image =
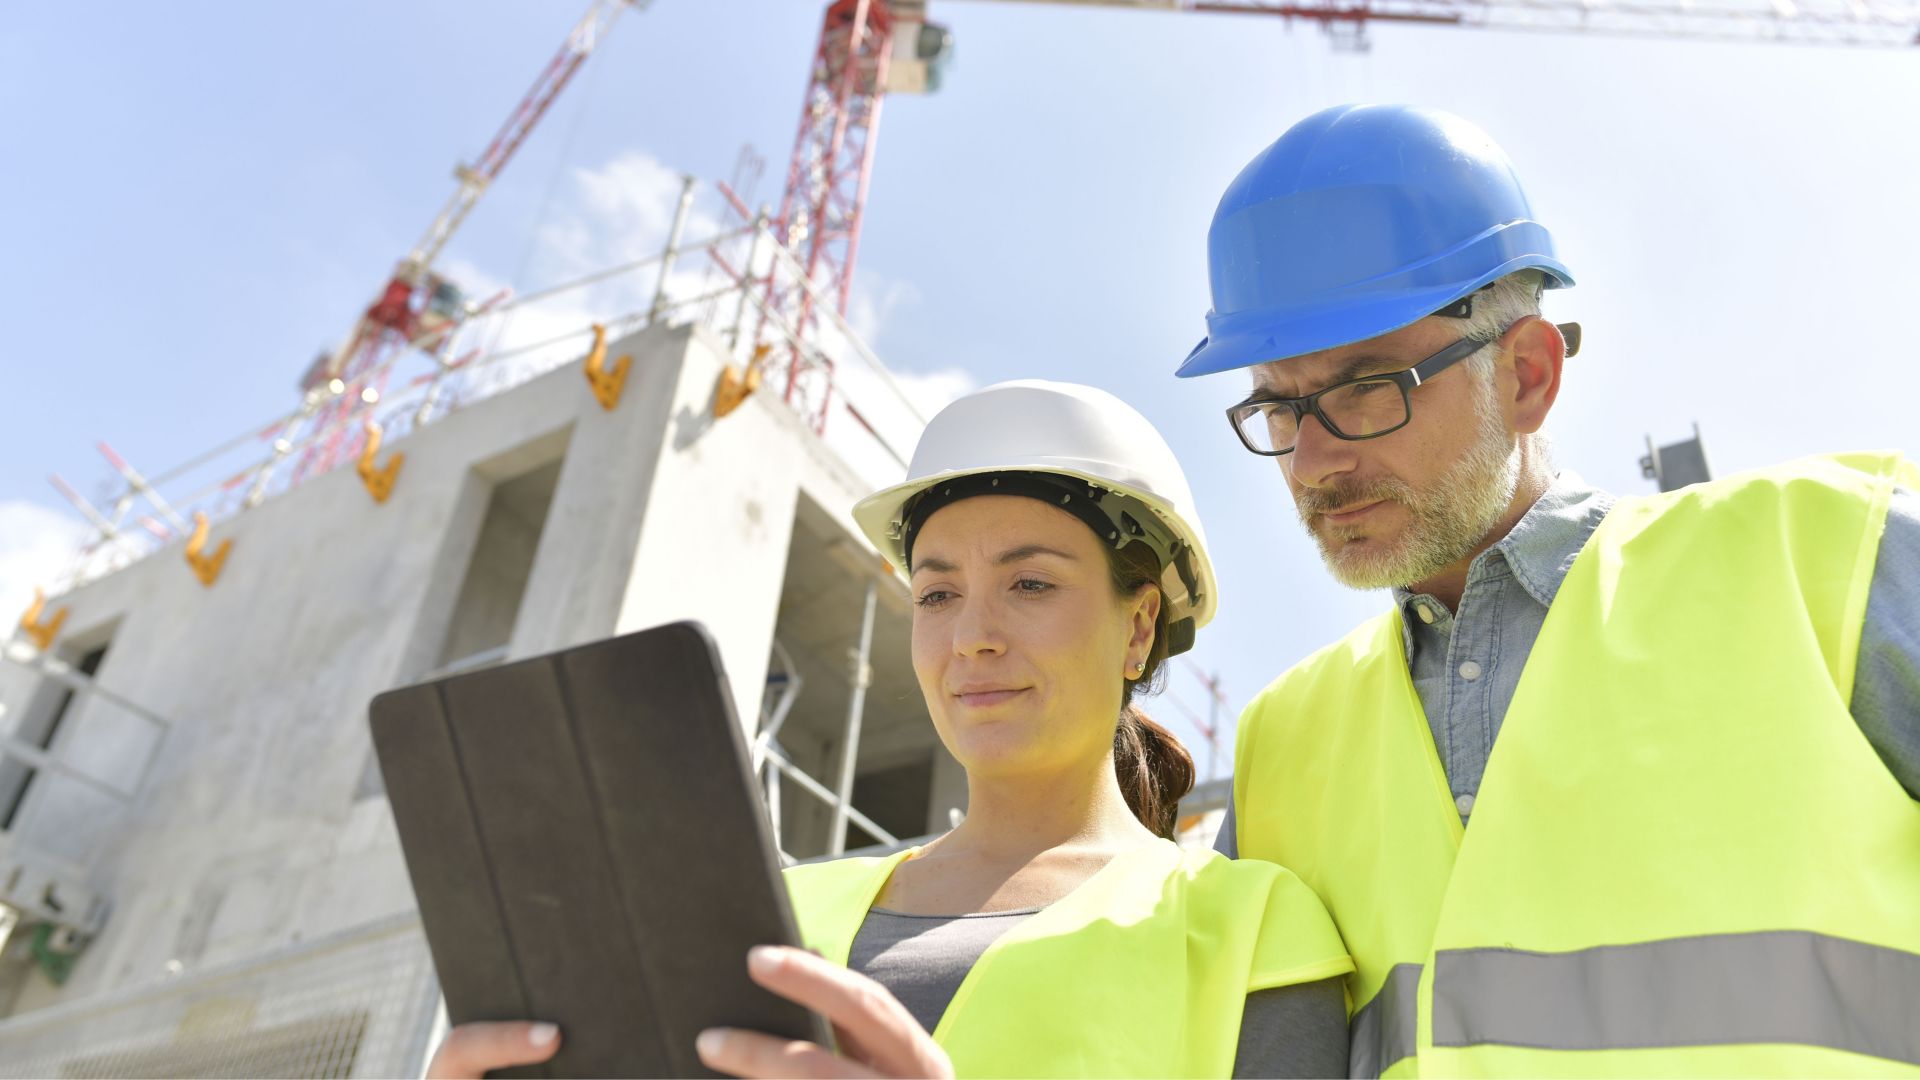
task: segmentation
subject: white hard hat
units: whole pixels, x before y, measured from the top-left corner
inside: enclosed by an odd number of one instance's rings
[[[1163,437],[1138,411],[1108,392],[1084,385],[1037,380],[1019,380],[986,387],[953,401],[931,420],[917,443],[906,481],[867,496],[854,507],[854,519],[867,537],[904,576],[914,530],[933,506],[970,495],[1000,493],[1040,496],[1078,516],[1115,549],[1140,540],[1154,549],[1162,567],[1161,587],[1167,610],[1169,656],[1190,648],[1194,630],[1211,620],[1217,606],[1216,583],[1187,480]]]

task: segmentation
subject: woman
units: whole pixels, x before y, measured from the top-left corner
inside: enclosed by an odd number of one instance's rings
[[[1312,1076],[1345,1074],[1347,1043],[1342,976],[1353,968],[1319,900],[1284,868],[1179,849],[1171,840],[1178,800],[1192,787],[1193,762],[1176,740],[1131,704],[1215,610],[1213,577],[1184,477],[1159,434],[1134,410],[1102,390],[1068,384],[1017,382],[986,388],[951,404],[923,433],[907,482],[863,499],[854,514],[864,532],[906,576],[914,602],[912,661],[939,738],[968,773],[968,815],[956,828],[920,849],[794,868],[787,875],[803,937],[819,958],[786,949],[758,949],[749,966],[756,980],[829,1016],[843,1054],[746,1031],[707,1031],[699,1045],[708,1066],[739,1075]],[[517,1061],[550,1056],[555,1037],[543,1029],[548,1048],[516,1043]]]

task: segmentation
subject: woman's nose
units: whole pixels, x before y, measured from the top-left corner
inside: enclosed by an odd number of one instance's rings
[[[958,656],[997,655],[1005,650],[1004,620],[998,605],[993,603],[990,598],[970,598],[964,601],[952,625],[954,651]]]

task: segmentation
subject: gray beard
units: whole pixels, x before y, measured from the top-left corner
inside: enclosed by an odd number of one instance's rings
[[[1495,384],[1487,379],[1476,402],[1477,435],[1465,454],[1429,489],[1419,492],[1397,478],[1307,492],[1295,501],[1300,518],[1315,541],[1332,576],[1343,585],[1362,590],[1400,587],[1425,580],[1467,555],[1483,541],[1506,513],[1519,486],[1520,458],[1517,441],[1505,427],[1494,400]],[[1313,528],[1316,516],[1325,510],[1380,498],[1405,506],[1412,520],[1392,546],[1370,550],[1354,546],[1352,542],[1368,535],[1365,526]]]

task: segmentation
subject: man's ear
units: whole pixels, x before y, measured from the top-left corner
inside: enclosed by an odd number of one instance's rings
[[[1512,357],[1513,383],[1508,405],[1512,429],[1521,434],[1531,434],[1542,429],[1559,392],[1563,367],[1567,353],[1567,343],[1558,327],[1542,317],[1530,316],[1515,324],[1508,332],[1506,346]]]

